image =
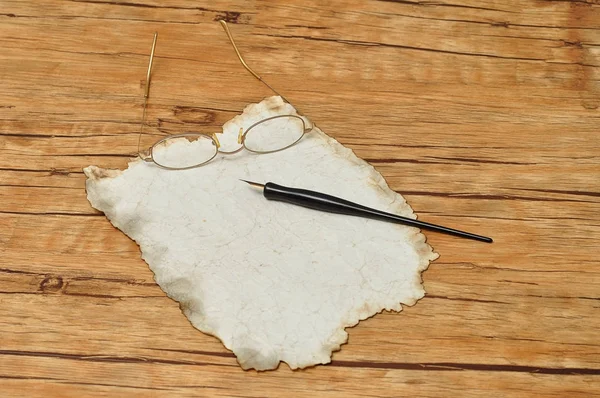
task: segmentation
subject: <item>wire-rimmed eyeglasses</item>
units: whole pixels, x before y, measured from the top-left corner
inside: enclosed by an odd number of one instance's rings
[[[312,125],[307,127],[304,119],[297,115],[279,115],[266,118],[259,121],[244,129],[240,128],[237,140],[240,147],[231,151],[223,151],[216,133],[210,134],[186,132],[186,133],[170,135],[156,141],[143,155],[140,149],[140,145],[146,119],[152,68],[158,34],[155,32],[152,46],[146,78],[142,120],[138,142],[138,156],[145,161],[154,163],[159,167],[171,170],[184,170],[202,166],[214,159],[219,153],[226,154],[233,154],[245,149],[253,153],[262,154],[277,152],[288,148],[299,142],[305,134],[312,130]],[[220,21],[241,63],[252,75],[285,101],[289,103],[286,99],[268,84],[246,64],[237,47],[225,21]],[[165,150],[169,148],[178,150]]]

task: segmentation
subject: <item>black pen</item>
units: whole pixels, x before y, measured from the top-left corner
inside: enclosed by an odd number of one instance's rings
[[[397,223],[475,240],[490,243],[494,242],[491,238],[442,226],[437,225],[381,211],[357,204],[337,197],[314,191],[302,189],[285,187],[271,182],[262,184],[245,180],[241,180],[255,187],[262,189],[264,197],[269,200],[274,200],[288,203],[326,212],[355,216]]]

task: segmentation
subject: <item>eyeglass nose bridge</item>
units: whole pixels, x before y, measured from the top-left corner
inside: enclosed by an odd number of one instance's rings
[[[216,133],[212,133],[214,134],[211,134],[211,138],[212,138],[216,146],[217,150],[219,150],[221,146],[220,142],[219,141],[217,135],[216,137]]]
[[[242,144],[244,142],[242,142],[244,137],[243,134],[244,130],[243,132],[243,127],[240,127],[238,135],[238,139],[237,140],[238,144]]]

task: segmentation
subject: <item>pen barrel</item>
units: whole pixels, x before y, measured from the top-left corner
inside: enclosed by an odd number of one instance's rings
[[[322,193],[309,190],[287,187],[269,182],[264,185],[263,192],[264,197],[270,200],[280,201],[312,209],[326,212],[367,218],[411,226],[476,240],[491,243],[491,238],[421,221],[377,210],[349,201],[333,196]]]
[[[380,213],[373,209],[336,197],[322,193],[303,189],[291,188],[269,182],[264,185],[263,195],[269,200],[280,201],[316,210],[332,213],[371,218],[382,219],[386,218],[376,213]]]

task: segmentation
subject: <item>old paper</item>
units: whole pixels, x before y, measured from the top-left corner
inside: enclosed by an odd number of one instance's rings
[[[184,314],[197,329],[217,337],[233,352],[244,369],[273,370],[284,360],[292,369],[328,363],[332,353],[348,340],[345,329],[383,310],[401,311],[401,304],[412,305],[424,295],[420,274],[437,256],[417,229],[373,220],[330,214],[267,200],[239,178],[321,191],[379,209],[414,218],[414,213],[402,197],[389,189],[381,175],[371,166],[315,127],[297,145],[280,152],[260,155],[245,151],[232,155],[219,155],[207,165],[190,170],[174,171],[162,169],[151,163],[133,160],[125,171],[105,170],[92,166],[86,168],[88,198],[94,208],[104,212],[112,223],[140,245],[142,256],[154,273],[156,281],[169,297],[178,301]],[[270,97],[260,103],[248,106],[243,113],[225,124],[219,139],[227,145],[235,142],[240,126],[245,128],[266,117],[282,114],[296,114],[294,108],[277,97]],[[163,150],[182,150],[175,146]]]

